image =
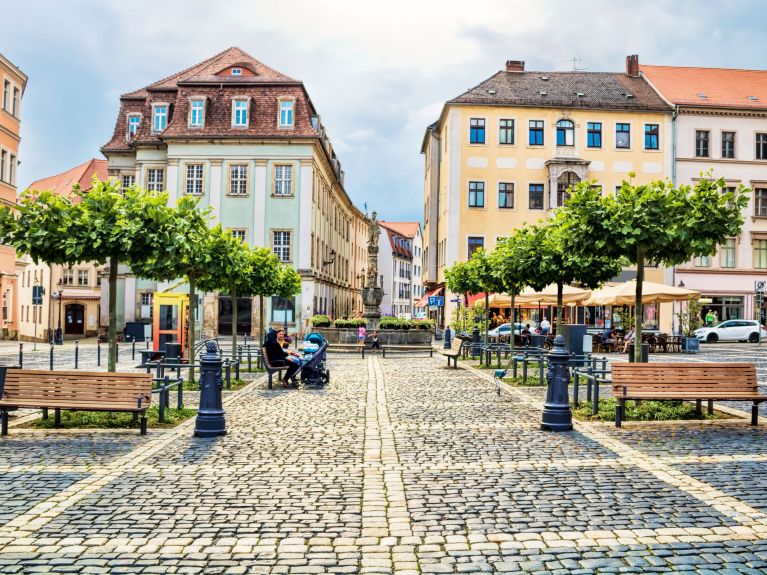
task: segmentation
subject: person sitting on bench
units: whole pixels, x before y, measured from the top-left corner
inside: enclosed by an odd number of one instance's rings
[[[300,361],[297,353],[292,351],[286,352],[281,345],[279,340],[284,338],[284,330],[275,331],[274,329],[269,329],[264,346],[269,363],[274,367],[285,367],[286,371],[282,380],[283,386],[288,387],[291,385],[291,380],[293,376],[298,370],[300,366]]]

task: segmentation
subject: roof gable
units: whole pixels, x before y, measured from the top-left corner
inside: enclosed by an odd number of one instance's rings
[[[49,190],[56,194],[64,196],[71,196],[73,185],[78,184],[83,192],[92,188],[92,181],[94,176],[98,177],[102,181],[108,178],[108,160],[91,159],[60,174],[35,181],[28,186],[28,189],[41,191],[45,190]]]

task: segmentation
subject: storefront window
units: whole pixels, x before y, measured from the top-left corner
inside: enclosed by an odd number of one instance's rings
[[[708,298],[710,303],[703,304],[702,317],[705,317],[709,310],[715,313],[718,321],[722,321],[734,319],[744,319],[744,298],[741,296],[720,296]]]

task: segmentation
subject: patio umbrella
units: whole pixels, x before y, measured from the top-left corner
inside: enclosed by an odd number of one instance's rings
[[[538,293],[530,288],[523,290],[516,298],[518,303],[528,303],[557,304],[557,284],[551,284]],[[571,304],[580,303],[590,297],[591,291],[569,285],[563,285],[563,304]]]
[[[607,305],[631,305],[635,304],[636,280],[626,282],[601,288],[593,291],[588,299],[582,302],[582,305],[590,306]],[[643,294],[642,299],[642,304],[685,301],[690,298],[697,299],[702,295],[697,291],[654,282],[644,281],[642,285]]]

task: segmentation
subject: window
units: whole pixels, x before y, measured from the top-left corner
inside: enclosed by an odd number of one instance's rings
[[[12,94],[12,86],[10,80],[4,80],[3,93],[3,97],[2,108],[6,111],[10,111],[11,102]]]
[[[153,132],[161,132],[165,130],[167,126],[168,118],[168,105],[155,105],[153,109]]]
[[[767,189],[763,188],[756,188],[754,191],[754,216],[767,216]]]
[[[150,293],[142,292],[140,295],[140,305],[145,306],[152,306],[153,304],[153,295],[150,291]]]
[[[16,185],[16,179],[17,157],[13,153],[9,153],[8,174],[7,182],[14,186]]]
[[[231,75],[234,76],[242,76],[242,68],[232,68],[231,71]]]
[[[544,122],[536,120],[529,120],[529,145],[536,145],[540,146],[544,144]]]
[[[470,118],[470,144],[485,144],[485,118]]]
[[[587,122],[587,148],[602,148],[602,122]]]
[[[514,145],[514,119],[501,119],[499,126],[499,144],[506,145]]]
[[[191,99],[190,104],[189,127],[202,127],[204,124],[204,119],[205,101],[202,99]]]
[[[289,262],[291,259],[291,231],[273,231],[273,250],[274,252],[282,262]]]
[[[89,271],[81,269],[77,271],[77,286],[89,286]]]
[[[631,145],[630,136],[630,123],[616,123],[616,148],[621,149],[630,149]]]
[[[186,164],[186,195],[203,195],[203,164]]]
[[[529,184],[529,201],[528,208],[532,210],[540,210],[544,209],[544,184]]]
[[[722,131],[722,158],[731,159],[735,159],[735,132],[727,131]]]
[[[514,209],[514,183],[499,183],[498,207],[502,209]]]
[[[709,131],[700,130],[696,130],[695,157],[709,157]]]
[[[484,248],[484,238],[480,237],[468,237],[468,259],[477,251]]]
[[[292,100],[280,100],[279,125],[281,127],[292,127],[294,124],[294,108],[295,102]]]
[[[474,207],[483,208],[485,204],[484,197],[485,186],[484,182],[469,182],[469,207]]]
[[[242,196],[247,195],[247,178],[248,168],[247,164],[232,164],[229,168],[230,175],[229,182],[230,180],[229,195]]]
[[[133,138],[136,134],[139,128],[141,120],[141,114],[132,114],[128,116],[128,139]]]
[[[147,169],[147,178],[146,189],[149,191],[163,191],[164,187],[164,169]]]
[[[5,149],[0,149],[0,181],[7,181],[7,170],[6,165],[7,163],[8,153]]]
[[[290,323],[294,323],[294,315],[295,305],[294,298],[286,298],[274,296],[271,299],[271,321],[274,323],[282,324],[286,322]]]
[[[244,99],[233,100],[232,125],[238,127],[247,127],[248,123],[248,100]]]
[[[244,229],[232,229],[230,230],[232,237],[246,243],[246,230]]]
[[[709,267],[709,257],[707,256],[699,256],[694,259],[694,266],[697,267]]]
[[[659,124],[645,124],[644,142],[644,146],[646,150],[659,150]]]
[[[756,133],[756,160],[767,160],[767,133]]]
[[[720,266],[723,268],[736,268],[736,238],[727,238],[720,248]]]
[[[122,175],[121,178],[121,189],[125,190],[134,185],[135,185],[135,175]]]
[[[767,240],[763,239],[754,241],[754,268],[759,269],[767,269]]]
[[[62,271],[62,281],[63,285],[74,285],[74,273],[73,269],[69,268],[64,268]]]
[[[571,187],[576,185],[580,180],[577,175],[573,172],[568,171],[559,176],[557,183],[557,206],[563,206],[565,202],[569,199]]]
[[[557,146],[574,146],[574,123],[569,120],[561,120],[556,123]]]
[[[20,95],[21,93],[19,88],[14,86],[13,89],[12,112],[11,110],[12,115],[18,117],[20,114]]]
[[[274,194],[280,196],[288,196],[292,195],[292,165],[275,165],[275,181]]]

